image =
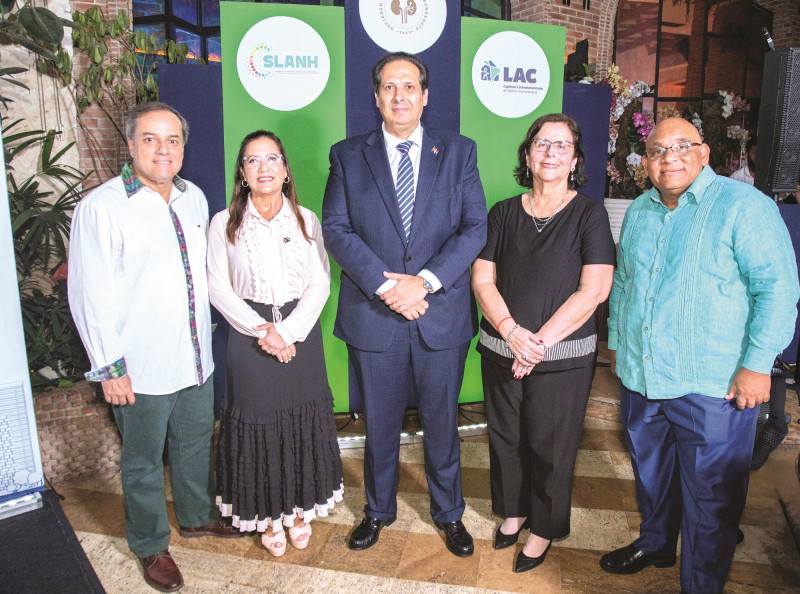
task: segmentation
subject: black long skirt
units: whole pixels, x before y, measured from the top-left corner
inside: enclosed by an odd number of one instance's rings
[[[342,500],[343,476],[333,411],[333,399],[327,378],[320,325],[318,320],[304,342],[295,344],[297,355],[288,363],[282,363],[259,347],[255,338],[231,331],[228,342],[226,388],[220,425],[217,462],[218,504],[224,516],[232,516],[234,525],[245,531],[257,530],[263,532],[275,521],[291,526],[297,516],[308,522],[316,516],[326,516],[335,503]],[[267,321],[273,321],[272,306],[247,301]],[[287,317],[298,303],[293,301],[279,308],[283,317]]]

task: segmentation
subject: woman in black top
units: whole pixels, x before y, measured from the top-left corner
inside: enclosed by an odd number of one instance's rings
[[[493,512],[505,518],[495,535],[496,550],[515,544],[523,528],[530,528],[531,534],[517,558],[515,572],[526,571],[542,564],[553,540],[569,535],[572,479],[579,440],[593,376],[597,339],[593,312],[606,299],[611,288],[616,251],[604,207],[575,190],[586,183],[580,130],[572,119],[559,113],[537,118],[519,148],[515,179],[529,191],[498,203],[490,210],[487,244],[473,265],[472,285],[483,313],[478,350],[482,356],[482,372],[489,430]]]

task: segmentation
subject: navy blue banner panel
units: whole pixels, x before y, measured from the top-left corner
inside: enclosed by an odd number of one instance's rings
[[[209,220],[218,212],[227,207],[225,190],[222,94],[221,68],[214,64],[203,66],[188,64],[161,64],[159,68],[159,82],[160,100],[176,108],[186,119],[189,125],[189,139],[185,148],[183,165],[180,176],[196,184],[206,195],[209,208]],[[215,412],[218,417],[221,413],[221,401],[224,394],[225,378],[225,366],[229,326],[226,320],[212,306],[212,323],[216,325],[212,338],[212,347],[215,364],[214,382],[215,396]]]
[[[209,217],[226,208],[223,133],[221,68],[213,63],[202,67],[190,64],[162,64],[158,66],[160,100],[176,108],[186,119],[189,125],[189,139],[185,149],[183,166],[179,174],[195,184],[205,193],[209,206]]]
[[[585,156],[585,172],[589,179],[589,183],[580,190],[594,200],[602,202],[606,192],[606,170],[608,146],[609,115],[611,96],[611,87],[604,85],[593,85],[574,83],[564,83],[563,102],[563,113],[574,119],[580,128]]]
[[[459,132],[460,92],[459,80],[461,45],[461,0],[345,0],[347,123],[347,137],[367,133],[380,127],[382,119],[376,106],[371,72],[373,67],[382,56],[391,51],[404,51],[417,55],[429,68],[429,101],[423,112],[422,125]]]

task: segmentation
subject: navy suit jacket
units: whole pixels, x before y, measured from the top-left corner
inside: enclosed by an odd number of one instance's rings
[[[374,292],[385,282],[384,271],[416,275],[422,268],[431,271],[442,282],[442,288],[427,297],[429,308],[416,322],[425,344],[435,350],[454,348],[471,339],[477,332],[477,312],[470,285],[469,267],[485,244],[487,212],[485,198],[477,167],[476,144],[471,140],[452,132],[424,128],[412,225],[409,240],[405,238],[382,130],[340,141],[330,150],[330,171],[322,208],[323,235],[327,249],[342,269],[341,284],[334,334],[351,346],[366,351],[383,352],[391,345],[398,328],[412,322],[388,308]]]

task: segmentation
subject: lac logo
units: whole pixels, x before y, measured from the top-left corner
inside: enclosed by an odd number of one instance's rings
[[[496,67],[495,63],[488,59],[481,68],[481,81],[498,81],[500,69]]]
[[[445,25],[447,13],[446,0],[359,0],[359,11],[362,24],[366,32],[375,43],[387,51],[405,51],[411,53],[418,53],[430,47],[440,37]]]
[[[550,71],[546,56],[538,43],[528,36],[518,32],[508,31],[495,34],[487,39],[477,51],[473,61],[472,72],[473,86],[479,99],[487,109],[502,117],[511,118],[523,117],[536,109],[543,101],[547,93],[550,81]]]
[[[330,58],[323,40],[313,28],[303,21],[294,18],[278,16],[263,20],[253,26],[243,37],[237,52],[237,66],[240,82],[251,97],[259,103],[271,109],[282,111],[290,111],[302,108],[314,101],[324,90],[330,74]]]

